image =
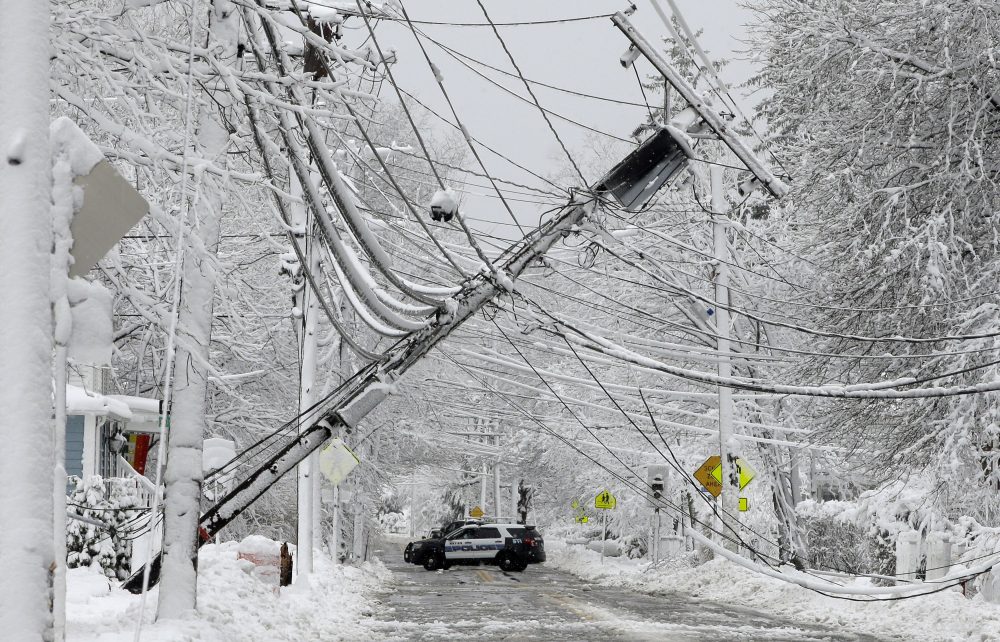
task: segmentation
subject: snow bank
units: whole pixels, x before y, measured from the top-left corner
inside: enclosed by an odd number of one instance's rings
[[[599,553],[549,538],[546,543],[548,556],[547,564],[599,584],[625,587],[650,593],[679,592],[713,601],[733,603],[800,622],[817,624],[871,634],[890,639],[918,639],[926,641],[995,640],[1000,636],[1000,606],[990,604],[979,597],[967,600],[955,588],[931,595],[904,600],[864,603],[835,599],[757,574],[722,559],[716,559],[699,566],[692,566],[679,559],[675,564],[651,568],[647,561],[607,557],[602,565]]]
[[[307,584],[289,586],[276,595],[272,587],[252,577],[253,563],[237,559],[239,542],[203,546],[199,555],[198,609],[195,618],[150,623],[155,612],[158,587],[147,597],[146,618],[141,638],[144,642],[185,640],[228,641],[317,640],[356,640],[373,638],[368,622],[374,607],[373,596],[391,574],[380,562],[367,562],[357,567],[336,565],[321,555],[315,561],[315,571]],[[68,574],[67,641],[72,642],[132,642],[138,616],[139,598],[103,581],[88,569],[76,569]],[[277,543],[255,542],[272,549]]]

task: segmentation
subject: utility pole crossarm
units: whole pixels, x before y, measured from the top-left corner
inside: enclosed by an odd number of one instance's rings
[[[723,119],[687,81],[687,80],[671,67],[655,48],[632,24],[623,13],[619,12],[612,15],[611,20],[633,44],[665,78],[731,150],[746,166],[775,198],[780,199],[788,193],[788,187],[764,165],[756,155],[731,131]]]

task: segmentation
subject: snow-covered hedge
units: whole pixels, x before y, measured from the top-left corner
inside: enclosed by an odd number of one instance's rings
[[[131,542],[142,523],[138,518],[140,514],[140,501],[134,484],[127,480],[110,479],[106,480],[97,475],[83,479],[74,476],[69,479],[75,488],[67,499],[67,513],[104,523],[107,529],[83,521],[67,518],[67,563],[69,568],[84,567],[98,565],[106,576],[113,579],[124,579],[128,576],[131,552]]]

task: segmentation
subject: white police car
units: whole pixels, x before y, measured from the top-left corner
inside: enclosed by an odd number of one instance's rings
[[[464,526],[446,535],[442,538],[427,542],[420,552],[419,559],[413,558],[413,563],[422,563],[425,569],[430,570],[449,567],[453,564],[495,564],[505,571],[522,571],[531,563],[545,562],[544,541],[535,527],[516,523],[485,523]]]

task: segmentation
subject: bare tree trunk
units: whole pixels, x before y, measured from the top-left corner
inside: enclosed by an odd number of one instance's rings
[[[215,258],[218,248],[223,207],[221,193],[210,184],[202,188],[191,222],[196,240],[192,243],[184,260],[182,293],[177,325],[184,331],[175,363],[175,393],[172,405],[165,476],[164,531],[161,583],[158,607],[158,618],[180,618],[196,607],[196,599],[198,526],[203,475],[202,462],[203,441],[208,427],[206,408],[216,273]],[[235,58],[239,23],[234,5],[227,0],[214,0],[209,18],[209,42],[222,52],[219,56],[225,60]],[[219,116],[207,107],[199,117],[196,146],[201,148],[204,157],[222,167],[226,166],[229,133]],[[214,103],[225,110],[232,98],[223,90],[214,92]]]

